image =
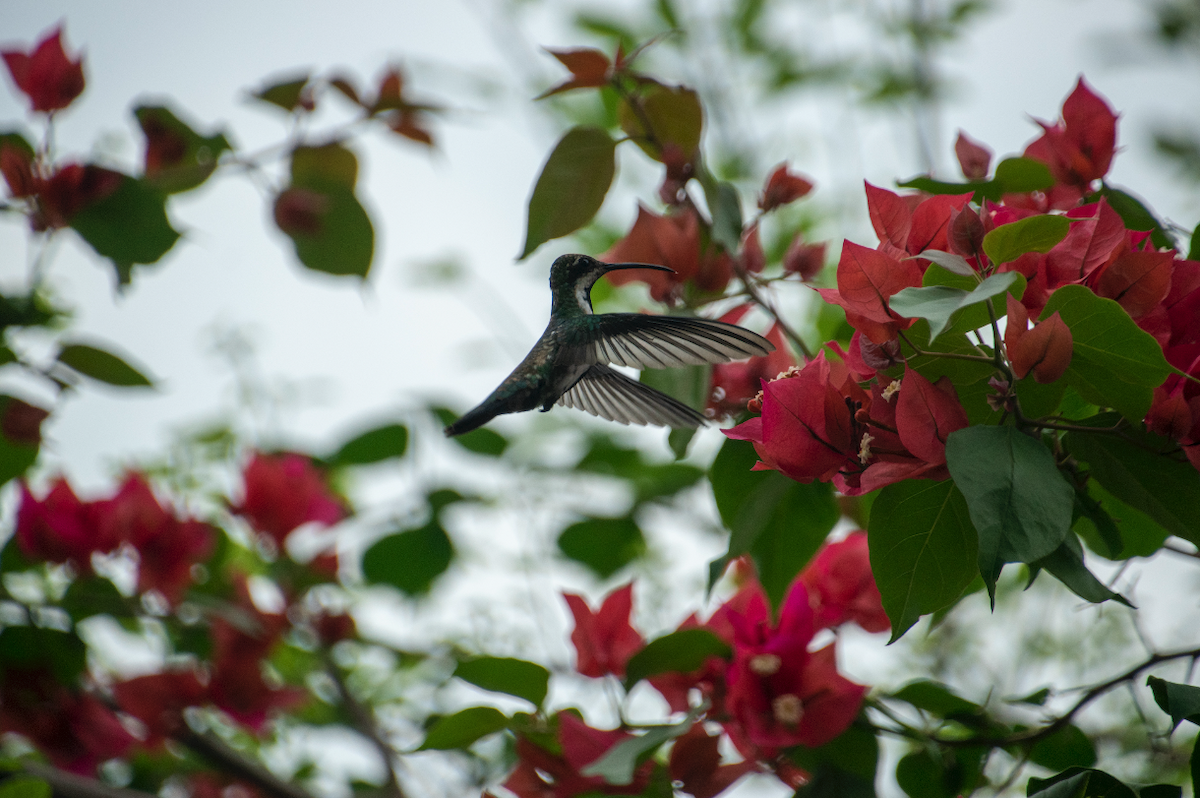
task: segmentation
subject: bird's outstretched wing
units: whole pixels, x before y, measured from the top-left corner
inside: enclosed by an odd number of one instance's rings
[[[580,409],[605,419],[624,424],[648,424],[673,427],[692,428],[704,425],[706,420],[700,413],[675,399],[602,364],[593,364],[572,387],[559,398],[557,404],[567,407]]]
[[[718,321],[691,317],[659,316],[631,313],[609,313],[592,317],[599,323],[596,340],[590,343],[591,353],[598,362],[640,368],[667,368],[725,362],[768,354],[776,348],[767,339],[739,326]]]

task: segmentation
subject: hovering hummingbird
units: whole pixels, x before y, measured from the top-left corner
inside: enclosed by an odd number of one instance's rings
[[[496,416],[540,408],[544,413],[556,404],[580,409],[614,422],[695,428],[706,423],[703,415],[683,403],[611,368],[608,364],[640,368],[660,368],[719,363],[770,353],[776,347],[764,338],[736,325],[708,319],[624,313],[594,314],[590,293],[595,281],[610,271],[635,268],[674,271],[664,266],[638,263],[607,264],[585,255],[571,254],[557,257],[550,270],[552,302],[549,325],[524,360],[482,403],[445,428],[446,437],[456,436],[478,428]]]

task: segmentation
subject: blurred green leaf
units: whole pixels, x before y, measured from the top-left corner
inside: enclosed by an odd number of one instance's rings
[[[932,680],[920,679],[908,683],[892,694],[892,698],[906,702],[917,708],[942,718],[951,719],[962,719],[981,716],[984,710],[980,705],[958,696],[948,686]]]
[[[132,111],[146,137],[145,180],[149,185],[168,194],[190,190],[202,184],[215,171],[220,154],[233,148],[222,132],[207,137],[201,136],[166,107],[142,105]]]
[[[114,192],[90,204],[70,218],[69,224],[97,253],[113,262],[119,285],[130,283],[132,265],[155,263],[174,246],[180,234],[172,227],[166,213],[165,196],[146,182],[123,175],[120,184]]]
[[[423,743],[417,750],[441,750],[464,749],[482,737],[503,730],[508,724],[508,717],[495,708],[480,706],[465,709],[440,719],[430,728]]]
[[[447,570],[454,556],[454,549],[449,537],[435,517],[425,526],[388,535],[372,544],[363,555],[362,567],[363,575],[369,582],[393,586],[409,596],[423,595],[429,591],[435,579]]]
[[[42,780],[29,776],[17,775],[0,782],[0,798],[51,798],[52,792],[50,784]]]
[[[276,81],[252,93],[250,96],[290,112],[299,107],[302,94],[309,81],[309,74],[298,77],[291,77]]]
[[[86,646],[77,635],[47,628],[26,626],[9,626],[0,631],[0,670],[49,668],[60,683],[72,686],[86,668]]]
[[[872,729],[854,724],[835,739],[818,748],[794,746],[786,754],[793,762],[811,774],[811,779],[795,791],[796,798],[875,798],[874,786],[879,756],[878,742]]]
[[[699,670],[710,657],[728,659],[732,653],[729,645],[709,629],[698,627],[678,630],[653,640],[626,662],[626,686],[629,690],[640,680],[663,673],[689,673]]]
[[[519,259],[523,260],[545,242],[571,233],[588,223],[601,207],[615,173],[615,142],[605,130],[593,127],[575,127],[566,133],[551,153],[543,167],[529,200],[526,237]]]
[[[677,724],[651,726],[643,734],[627,737],[611,747],[598,759],[582,768],[580,773],[585,776],[594,777],[599,776],[609,785],[627,785],[632,783],[637,768],[650,752],[654,751],[666,742],[684,735],[695,723],[700,710],[695,710]]]
[[[1095,763],[1097,758],[1094,745],[1084,732],[1074,725],[1068,724],[1049,736],[1040,739],[1030,748],[1029,757],[1032,762],[1053,771],[1059,771],[1073,766],[1089,767]]]
[[[95,575],[76,578],[67,590],[59,605],[76,621],[96,615],[104,614],[116,617],[133,617],[135,613],[135,602],[123,596],[109,579]]]
[[[1130,230],[1151,232],[1151,240],[1156,247],[1163,249],[1177,249],[1178,245],[1168,228],[1159,221],[1140,199],[1126,191],[1104,184],[1099,193],[1120,216],[1126,227]]]
[[[1148,676],[1147,685],[1151,688],[1155,701],[1162,710],[1171,716],[1174,728],[1185,720],[1200,726],[1200,687],[1170,682],[1154,676]]]
[[[703,112],[698,94],[692,89],[681,86],[666,86],[659,84],[649,84],[641,95],[622,99],[618,112],[621,128],[630,139],[652,159],[664,161],[664,150],[673,149],[682,161],[690,161],[698,150],[703,126]]]
[[[495,657],[477,657],[460,661],[453,672],[455,676],[486,690],[503,693],[527,700],[536,707],[540,707],[547,693],[550,674],[542,665],[518,659]]]
[[[98,347],[82,344],[66,344],[58,353],[57,360],[74,371],[106,384],[121,387],[153,387],[154,383],[137,369],[131,366],[118,356]]]
[[[356,436],[345,443],[333,454],[325,460],[331,466],[365,465],[379,462],[391,458],[402,458],[407,450],[408,440],[408,429],[397,422],[372,429]]]
[[[558,538],[557,544],[561,552],[567,557],[586,566],[602,579],[606,579],[645,553],[646,545],[642,531],[631,517],[616,518],[590,518],[573,524],[565,529]]]

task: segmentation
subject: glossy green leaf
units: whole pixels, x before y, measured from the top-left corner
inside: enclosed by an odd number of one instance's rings
[[[1006,293],[1017,281],[1019,275],[1010,272],[991,275],[970,291],[943,286],[913,287],[903,289],[892,296],[888,301],[889,307],[898,314],[910,318],[923,318],[929,321],[931,340],[935,340],[939,334],[945,330],[954,314],[965,307],[981,303],[992,297]]]
[[[699,627],[678,630],[653,640],[626,662],[626,685],[629,689],[640,680],[663,673],[689,673],[699,670],[710,657],[728,659],[731,655],[731,646],[708,629]]]
[[[1046,253],[1067,236],[1070,224],[1065,216],[1039,215],[1025,218],[996,228],[986,234],[982,245],[985,253],[995,266],[1013,261],[1022,255],[1031,252]]]
[[[120,387],[153,387],[153,382],[140,371],[127,363],[121,358],[101,348],[83,344],[67,344],[58,352],[57,361],[78,373],[107,384]]]
[[[1030,748],[1029,757],[1031,761],[1053,771],[1058,771],[1073,767],[1089,767],[1097,761],[1095,747],[1085,733],[1073,724],[1068,724],[1049,736],[1040,739]]]
[[[1037,569],[1044,569],[1048,571],[1079,597],[1093,603],[1098,603],[1109,600],[1115,600],[1127,606],[1133,606],[1125,597],[1109,589],[1088,570],[1082,558],[1082,550],[1077,538],[1069,534],[1061,545],[1049,555],[1031,564],[1031,571],[1036,575]]]
[[[1132,508],[1146,515],[1168,532],[1200,545],[1200,474],[1185,460],[1179,459],[1172,443],[1156,436],[1131,430],[1120,435],[1095,433],[1071,432],[1066,435],[1066,444],[1071,453],[1089,465],[1092,477],[1112,495]]]
[[[285,79],[272,83],[257,91],[251,93],[251,96],[289,112],[296,110],[300,105],[301,97],[310,77],[306,74],[299,77]]]
[[[148,264],[157,262],[178,240],[179,234],[171,225],[166,213],[165,196],[147,183],[125,175],[115,192],[89,205],[70,218],[70,226],[100,255],[113,261],[119,284],[129,284],[132,264]]]
[[[1141,330],[1117,302],[1097,296],[1084,286],[1069,285],[1057,289],[1050,297],[1041,316],[1044,320],[1057,311],[1070,329],[1073,341],[1073,356],[1063,379],[1094,405],[1114,408],[1131,421],[1140,422],[1149,410],[1155,388],[1163,382],[1171,370],[1157,341],[1149,334]]]
[[[868,533],[871,567],[884,607],[892,624],[892,641],[898,639],[923,616],[952,605],[978,572],[978,535],[971,523],[966,501],[952,481],[905,480],[885,487],[872,506]]]
[[[874,786],[879,758],[879,745],[873,731],[867,727],[853,724],[835,739],[818,748],[796,746],[787,750],[785,755],[794,763],[812,775],[809,782],[797,789],[795,795],[799,798],[875,798]]]
[[[1178,245],[1169,229],[1156,218],[1140,199],[1125,191],[1105,184],[1098,193],[1107,200],[1108,204],[1117,212],[1126,227],[1130,230],[1151,232],[1151,240],[1156,247],[1163,249],[1177,249]]]
[[[427,732],[424,742],[417,750],[441,750],[464,749],[482,737],[502,730],[508,726],[508,716],[493,707],[478,706],[461,710],[451,715],[440,718]]]
[[[908,259],[922,258],[928,260],[944,269],[960,276],[974,278],[977,273],[973,267],[960,255],[938,250],[925,250],[916,256],[912,256]]]
[[[576,127],[568,131],[555,147],[543,167],[529,200],[526,237],[519,259],[524,259],[546,241],[568,235],[591,221],[601,206],[615,174],[615,142],[605,130],[592,127]]]
[[[543,666],[520,659],[496,657],[477,657],[458,662],[454,672],[455,676],[486,690],[503,693],[527,700],[536,707],[540,707],[547,693],[550,674]]]
[[[142,106],[135,107],[133,113],[147,140],[146,183],[168,194],[186,191],[198,187],[215,171],[220,154],[233,148],[225,135],[220,133],[205,137],[200,135],[168,108],[161,106]]]
[[[964,719],[981,716],[984,710],[980,705],[958,696],[948,686],[932,680],[921,679],[906,684],[893,694],[891,698],[908,703],[919,709],[945,719]]]
[[[956,485],[966,499],[971,520],[979,535],[979,568],[994,602],[995,581],[1005,562],[1033,562],[1051,554],[1062,542],[1071,527],[1075,493],[1059,471],[1052,455],[1040,442],[1009,426],[972,426],[950,433],[946,445],[947,464]]]
[[[793,579],[816,552],[840,516],[830,483],[801,484],[775,471],[751,471],[758,457],[751,443],[743,441],[726,440],[710,468],[710,478],[718,510],[724,524],[731,532],[728,552],[710,566],[710,589],[722,573],[730,560],[749,553],[758,568],[760,580],[773,606],[778,607]]]
[[[494,430],[484,427],[451,438],[456,444],[473,453],[494,457],[500,457],[508,447],[508,440]],[[454,412],[446,408],[438,406],[434,406],[429,408],[443,425],[449,425],[458,417]]]
[[[640,112],[627,100],[622,101],[617,111],[622,131],[652,159],[662,161],[664,148],[673,149],[686,161],[691,159],[699,147],[703,124],[703,113],[698,94],[690,88],[665,86],[652,84],[643,96],[632,101],[640,104]]]
[[[1152,691],[1155,701],[1162,710],[1171,716],[1174,728],[1185,720],[1200,726],[1200,687],[1170,682],[1154,676],[1148,676],[1147,683]]]
[[[363,555],[362,567],[363,575],[370,583],[392,585],[410,597],[427,593],[437,577],[447,570],[454,556],[454,550],[450,539],[436,518],[423,527],[407,530],[389,535],[372,544]]]
[[[363,433],[346,442],[333,454],[325,460],[330,466],[364,465],[376,463],[387,459],[403,457],[407,449],[408,441],[408,429],[397,422],[376,428]]]
[[[645,553],[646,545],[642,531],[632,517],[615,518],[590,518],[573,524],[565,529],[558,538],[557,543],[560,551],[568,558],[584,565],[602,579],[606,579]]]
[[[997,185],[999,194],[1010,193],[1027,193],[1035,191],[1043,191],[1052,187],[1055,182],[1048,166],[1040,160],[1021,157],[1011,157],[1003,160],[997,165],[993,182]]]

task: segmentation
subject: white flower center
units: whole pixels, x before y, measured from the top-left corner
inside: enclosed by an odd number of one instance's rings
[[[881,398],[890,402],[891,397],[899,391],[901,386],[901,380],[893,380],[881,393]]]
[[[803,717],[803,705],[801,699],[794,694],[784,694],[772,699],[772,710],[775,720],[784,725],[793,726],[797,725]]]
[[[748,664],[751,671],[757,676],[764,677],[773,675],[780,670],[782,663],[781,659],[778,655],[765,653],[753,656],[750,660]]]
[[[860,447],[858,455],[861,464],[866,464],[871,456],[870,444],[875,438],[869,434],[864,432],[860,442]]]

